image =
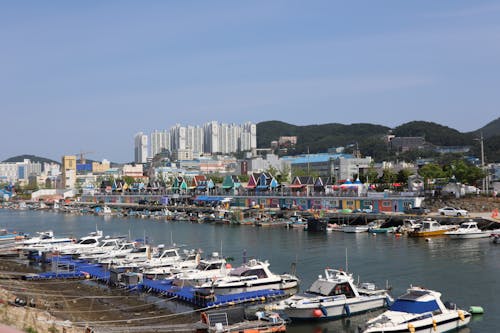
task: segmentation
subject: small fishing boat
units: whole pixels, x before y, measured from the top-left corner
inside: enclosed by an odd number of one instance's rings
[[[247,333],[264,333],[285,332],[287,321],[276,312],[270,311],[258,311],[253,315],[247,315],[245,310],[241,307],[223,310],[213,310],[206,312],[201,312],[201,324],[197,332],[216,333],[222,332]]]
[[[451,231],[444,232],[446,236],[447,235],[453,239],[461,239],[482,238],[491,237],[491,231],[484,231],[478,228],[477,222],[470,220],[470,221],[462,223],[458,229]]]
[[[8,230],[4,229],[0,229],[0,244],[5,243],[9,243],[15,241],[20,241],[26,238],[27,237],[23,234],[22,234],[15,232],[9,232]]]
[[[359,332],[367,333],[416,332],[434,332],[439,333],[451,331],[467,325],[470,321],[471,317],[470,313],[464,310],[459,309],[452,303],[444,304],[441,300],[441,293],[435,291],[417,287],[410,287],[405,294],[397,298],[387,311],[378,316],[367,321],[364,327],[359,327]]]
[[[369,228],[367,225],[345,225],[344,227],[343,225],[342,231],[345,233],[358,233],[367,232]]]
[[[355,284],[352,275],[342,270],[329,269],[325,269],[325,276],[320,276],[304,294],[296,295],[282,301],[277,305],[277,309],[281,310],[289,317],[293,320],[322,320],[326,319],[331,320],[350,316],[386,306],[392,301],[386,290],[376,289],[374,284],[370,283]]]
[[[409,237],[427,237],[443,235],[448,231],[456,229],[456,226],[452,225],[450,226],[446,225],[442,225],[438,222],[429,218],[422,221],[421,227],[417,228],[413,231],[409,233]]]
[[[370,222],[368,225],[368,232],[371,233],[392,233],[397,229],[394,227],[382,227],[386,221],[384,220],[377,220]]]

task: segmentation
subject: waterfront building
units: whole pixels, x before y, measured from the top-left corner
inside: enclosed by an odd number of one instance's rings
[[[148,154],[148,137],[141,132],[140,132],[135,135],[134,140],[134,162],[137,163],[145,163],[147,162]]]
[[[331,176],[335,178],[336,182],[343,182],[350,179],[351,180],[359,178],[359,175],[369,168],[373,161],[371,157],[357,158],[352,157],[348,155],[343,155],[338,157],[331,160]]]

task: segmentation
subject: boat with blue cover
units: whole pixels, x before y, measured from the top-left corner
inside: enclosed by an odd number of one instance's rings
[[[470,313],[464,310],[458,309],[455,304],[450,303],[444,304],[441,300],[441,293],[419,287],[410,287],[405,294],[397,298],[387,311],[376,317],[367,321],[364,327],[359,327],[359,332],[368,333],[373,333],[408,332],[412,333],[419,332],[434,332],[439,333],[451,331],[467,325],[470,321],[471,317]]]

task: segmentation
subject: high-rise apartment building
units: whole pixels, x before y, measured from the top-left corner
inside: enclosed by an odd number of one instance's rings
[[[250,151],[256,148],[256,125],[250,122],[241,125],[235,124],[220,124],[216,121],[212,121],[201,126],[182,126],[178,123],[168,131],[154,131],[151,135],[151,151],[153,156],[158,153],[163,149],[168,149],[173,152],[178,150],[183,151],[190,150],[195,157],[199,156],[203,153],[214,154],[229,154],[244,151]],[[171,140],[167,142],[167,137]],[[136,141],[136,151],[138,146]]]
[[[198,156],[202,153],[204,152],[204,129],[198,126],[187,126],[186,139],[186,148],[191,150],[192,151],[194,156]]]
[[[137,163],[145,163],[147,162],[148,152],[148,137],[141,132],[140,132],[135,135],[134,140],[134,162]]]
[[[171,151],[171,144],[170,146],[171,141],[170,132],[166,130],[158,131],[160,130],[155,130],[150,136],[151,153],[151,157],[153,157],[160,152],[165,149]]]
[[[207,153],[216,154],[221,152],[219,144],[219,125],[217,121],[211,121],[213,122],[206,123],[204,126],[204,132],[205,130],[204,139],[205,144],[204,146],[205,150],[203,150]]]
[[[62,157],[62,167],[61,165],[62,173],[62,187],[65,189],[70,189],[75,187],[76,181],[76,156],[72,155],[66,155]]]

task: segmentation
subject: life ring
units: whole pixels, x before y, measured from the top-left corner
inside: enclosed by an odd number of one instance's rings
[[[210,323],[208,321],[208,317],[207,313],[203,312],[201,312],[201,321],[206,324]]]

